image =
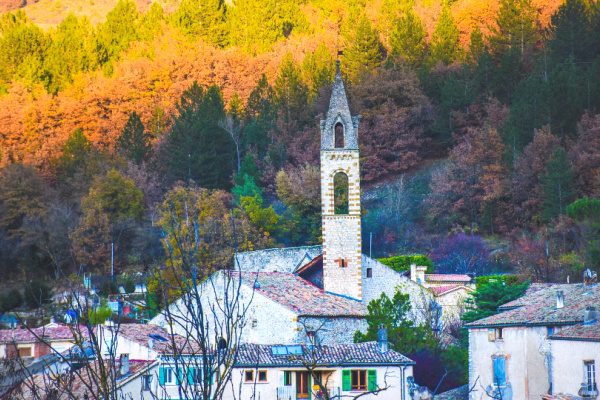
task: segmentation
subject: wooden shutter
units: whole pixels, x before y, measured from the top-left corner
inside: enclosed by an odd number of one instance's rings
[[[342,390],[345,391],[350,391],[351,389],[351,370],[343,370],[342,373]]]
[[[160,367],[159,370],[159,383],[160,385],[164,385],[165,383],[165,372],[164,367]]]
[[[494,385],[501,386],[505,386],[506,382],[506,361],[504,357],[495,357],[493,360],[494,383]]]
[[[368,391],[373,391],[377,390],[377,371],[375,370],[368,370],[367,373]]]

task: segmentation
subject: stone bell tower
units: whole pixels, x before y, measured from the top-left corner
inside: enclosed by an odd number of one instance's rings
[[[361,250],[360,179],[359,154],[357,136],[359,117],[351,116],[338,62],[337,60],[335,78],[328,111],[326,119],[320,121],[321,139],[321,150],[320,154],[321,166],[322,225],[324,286],[326,291],[362,300]]]

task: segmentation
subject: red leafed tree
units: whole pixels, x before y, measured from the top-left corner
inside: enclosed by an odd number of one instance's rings
[[[595,115],[585,114],[582,119],[578,127],[576,140],[569,152],[569,157],[572,162],[577,184],[581,191],[581,194],[591,197],[600,197],[600,115]]]

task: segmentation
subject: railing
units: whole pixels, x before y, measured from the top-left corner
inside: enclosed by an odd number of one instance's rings
[[[277,400],[296,400],[296,388],[293,386],[284,386],[282,387],[278,387],[277,390]]]

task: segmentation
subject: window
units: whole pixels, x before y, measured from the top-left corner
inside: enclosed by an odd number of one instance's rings
[[[547,337],[549,338],[550,336],[554,334],[554,330],[555,330],[553,326],[548,326],[547,329]]]
[[[496,340],[503,340],[503,329],[501,328],[497,328],[496,331]]]
[[[342,370],[342,391],[372,391],[377,390],[377,375],[376,370]]]
[[[203,372],[202,368],[194,367],[189,367],[188,370],[188,383],[189,385],[198,384],[202,382],[203,380]]]
[[[254,380],[254,371],[252,370],[246,370],[245,373],[245,382],[253,382]]]
[[[337,259],[333,261],[336,262],[337,262],[340,268],[346,268],[348,265],[348,260],[341,259]]]
[[[167,385],[174,385],[175,383],[175,374],[172,368],[164,368],[164,383]]]
[[[19,348],[18,349],[18,355],[23,358],[26,357],[31,357],[32,355],[32,348],[30,347],[21,347]]]
[[[343,125],[339,122],[335,125],[334,132],[335,135],[334,140],[335,140],[334,147],[337,148],[344,148],[344,129]]]
[[[310,377],[308,372],[296,372],[296,399],[310,399],[309,387],[310,389]]]
[[[290,371],[284,371],[284,386],[292,386],[292,372]]]
[[[348,177],[345,173],[341,172],[337,172],[334,177],[334,214],[349,214],[349,204],[348,187],[349,189]]]
[[[595,361],[584,361],[585,383],[586,388],[588,393],[590,393],[596,391],[595,370]]]
[[[142,381],[144,391],[149,391],[151,390],[152,376],[150,375],[144,375],[143,378],[143,383]]]
[[[265,370],[261,370],[259,371],[258,372],[258,381],[261,382],[267,382],[267,371]]]
[[[372,268],[367,268],[366,273],[366,277],[368,278],[372,278]]]
[[[494,385],[498,387],[505,386],[506,384],[506,361],[505,357],[493,357],[493,377]]]

